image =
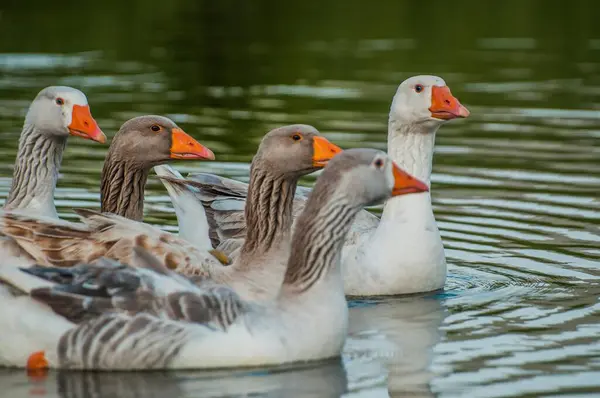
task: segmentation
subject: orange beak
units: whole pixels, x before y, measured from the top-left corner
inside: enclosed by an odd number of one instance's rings
[[[83,106],[79,105],[73,105],[72,112],[72,120],[68,127],[70,134],[76,136],[83,137],[81,138],[90,139],[102,143],[106,143],[106,137],[92,116],[88,105]]]
[[[314,136],[313,139],[313,167],[321,168],[325,166],[329,160],[342,151],[338,146],[332,143],[325,138],[321,136]]]
[[[432,86],[431,101],[431,105],[429,109],[434,118],[445,120],[450,120],[456,118],[467,118],[470,114],[467,108],[462,105],[451,93],[449,88],[446,86],[441,87],[439,86]]]
[[[427,185],[406,172],[397,166],[396,163],[393,163],[393,168],[394,186],[392,192],[392,196],[397,196],[412,193],[426,192],[430,190]]]
[[[179,128],[174,128],[171,133],[172,143],[170,150],[170,158],[175,159],[202,159],[215,160],[215,155],[211,150],[202,145],[189,135]]]

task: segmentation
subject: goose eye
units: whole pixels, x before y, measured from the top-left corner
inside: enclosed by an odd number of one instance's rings
[[[293,136],[292,134],[292,138],[294,141],[298,141],[302,139],[302,136],[299,134],[294,134]]]
[[[415,91],[418,93],[421,93],[422,92],[424,88],[423,85],[419,84],[418,83],[415,87]]]
[[[56,98],[55,103],[56,101],[56,104],[60,106],[64,105],[64,101],[63,99],[59,97],[60,98]]]
[[[156,132],[160,131],[160,127],[157,125],[152,125],[151,128],[152,131]]]
[[[383,167],[383,163],[384,163],[382,159],[378,159],[376,160],[375,160],[374,164],[377,169],[381,169]]]

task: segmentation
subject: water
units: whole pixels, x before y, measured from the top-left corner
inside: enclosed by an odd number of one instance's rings
[[[2,3],[0,7],[0,197],[6,198],[20,129],[27,106],[40,88],[53,84],[73,85],[86,91],[96,119],[110,138],[123,121],[138,114],[167,114],[217,154],[217,162],[180,162],[175,166],[183,172],[204,170],[246,180],[248,165],[262,135],[272,127],[297,122],[312,124],[341,147],[386,147],[387,112],[396,86],[410,75],[430,73],[444,77],[454,93],[471,111],[471,118],[446,125],[438,133],[433,178],[434,209],[445,244],[450,273],[443,293],[351,302],[350,335],[342,360],[300,367],[259,371],[108,374],[51,373],[45,380],[28,376],[21,371],[0,371],[0,384],[9,397],[42,396],[48,397],[281,396],[534,397],[600,395],[600,205],[600,29],[595,1],[415,2],[395,0],[372,2],[322,0],[294,5],[283,2],[199,2],[190,0],[80,3],[35,1]],[[56,199],[61,217],[74,220],[72,207],[98,208],[99,176],[106,146],[71,138],[64,160]],[[156,179],[149,180],[145,220],[176,231],[176,220],[165,190]]]

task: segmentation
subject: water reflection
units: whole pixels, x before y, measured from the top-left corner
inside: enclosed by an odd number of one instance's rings
[[[12,397],[35,395],[43,397],[74,398],[107,398],[120,397],[124,398],[183,397],[212,397],[253,396],[276,397],[287,396],[288,392],[299,397],[339,397],[347,391],[347,383],[345,369],[340,359],[321,363],[266,370],[214,371],[204,372],[182,371],[164,372],[160,371],[146,372],[82,372],[64,371],[50,372],[46,377],[29,377],[22,371],[8,371],[0,372],[0,384],[10,387],[3,392]]]
[[[435,374],[429,369],[433,358],[433,347],[441,341],[442,333],[440,329],[447,312],[438,298],[413,296],[405,298],[395,299],[354,301],[351,305],[350,314],[349,337],[344,350],[348,372],[353,375],[349,389],[386,389],[390,396],[433,397],[429,385]]]

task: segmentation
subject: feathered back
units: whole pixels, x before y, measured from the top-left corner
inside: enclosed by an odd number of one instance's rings
[[[55,284],[54,286],[33,289],[30,293],[31,297],[51,307],[54,312],[75,323],[81,323],[110,313],[120,313],[130,316],[145,314],[162,319],[178,320],[202,324],[223,329],[227,327],[245,309],[245,305],[231,289],[213,284],[204,284],[199,289],[193,281],[170,270],[156,258],[143,248],[135,247],[134,252],[133,265],[127,265],[102,257],[91,263],[82,263],[68,269],[36,266],[21,270]]]

